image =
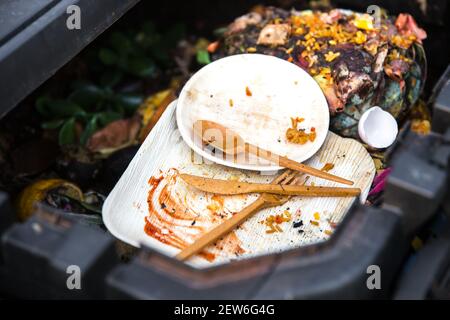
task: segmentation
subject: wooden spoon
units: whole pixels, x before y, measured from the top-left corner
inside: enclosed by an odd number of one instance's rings
[[[283,167],[289,168],[301,172],[324,179],[350,185],[355,184],[351,181],[308,166],[297,162],[286,157],[275,154],[244,141],[238,134],[227,128],[215,122],[206,120],[197,120],[193,125],[194,133],[206,143],[214,147],[223,151],[224,153],[235,156],[241,153],[251,153],[259,157],[263,158]]]

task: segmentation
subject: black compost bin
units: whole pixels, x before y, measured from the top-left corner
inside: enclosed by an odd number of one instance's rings
[[[24,222],[16,221],[13,203],[7,192],[0,191],[0,297],[25,298],[107,299],[112,298],[143,299],[368,299],[392,298],[405,299],[450,298],[450,225],[447,221],[450,213],[449,193],[450,121],[450,68],[448,64],[448,42],[442,42],[448,22],[445,17],[448,7],[445,1],[436,1],[436,6],[430,5],[429,12],[422,12],[414,6],[408,7],[431,32],[426,44],[429,63],[429,74],[425,94],[432,112],[432,132],[424,136],[412,132],[406,123],[396,142],[387,152],[393,170],[387,181],[382,205],[366,206],[355,204],[328,241],[274,254],[232,262],[222,265],[199,270],[145,247],[132,250],[127,262],[119,257],[117,240],[103,228],[91,225],[76,215],[43,205],[37,207],[33,216]],[[120,23],[142,19],[148,15],[156,21],[184,21],[192,28],[211,34],[204,25],[209,19],[220,25],[247,11],[257,1],[244,1],[240,10],[221,1],[209,6],[201,1],[158,3],[113,0],[9,1],[0,3],[0,117],[4,119],[23,106],[25,100],[60,69],[90,43],[123,15]],[[68,267],[78,265],[83,272],[81,290],[67,290]],[[72,5],[81,7],[82,21],[81,30],[64,27],[70,14],[67,8]],[[366,282],[373,266],[378,266],[383,275],[381,289],[370,289]],[[429,229],[435,230],[417,253],[412,254],[410,242]],[[108,161],[120,163],[113,185],[137,150],[133,149],[130,156],[112,158]],[[334,1],[337,6],[365,11],[365,1]],[[373,1],[397,13],[406,1]],[[285,1],[269,1],[274,5],[296,5]]]

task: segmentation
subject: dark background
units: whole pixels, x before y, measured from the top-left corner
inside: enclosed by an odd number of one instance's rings
[[[116,25],[133,23],[147,19],[151,19],[157,22],[161,27],[168,26],[180,21],[186,24],[189,30],[194,33],[214,39],[213,31],[217,27],[230,23],[237,17],[248,12],[253,6],[261,4],[266,5],[271,5],[287,9],[294,8],[298,10],[311,8],[311,4],[320,8],[325,1],[290,0],[242,0],[238,1],[222,0],[215,1],[195,0],[185,1],[181,0],[167,1],[156,1],[143,0],[138,4]],[[329,1],[333,7],[365,12],[369,5],[378,5],[388,10],[389,14],[396,15],[403,12],[412,14],[420,26],[426,30],[428,37],[423,43],[428,57],[429,74],[425,90],[427,96],[429,94],[434,84],[450,62],[450,29],[448,17],[450,13],[450,2],[445,0],[337,0]],[[426,3],[426,12],[421,11],[420,3]]]

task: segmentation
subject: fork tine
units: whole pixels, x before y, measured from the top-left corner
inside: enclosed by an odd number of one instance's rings
[[[277,176],[273,181],[272,179],[272,183],[277,184],[278,184],[282,183],[289,174],[292,171],[288,169],[289,170],[286,170],[281,174]]]
[[[297,175],[294,180],[293,180],[291,184],[294,185],[298,184],[301,180],[301,177],[302,179],[303,175]]]
[[[285,185],[289,184],[292,184],[294,180],[298,173],[299,172],[293,171],[291,170],[289,174],[281,183],[281,184]]]

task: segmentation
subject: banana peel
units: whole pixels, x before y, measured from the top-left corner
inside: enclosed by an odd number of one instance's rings
[[[79,187],[72,183],[62,179],[47,179],[43,180],[39,180],[29,185],[21,191],[16,200],[16,210],[19,221],[24,221],[30,217],[34,212],[36,204],[44,201],[49,193],[50,192],[57,190],[57,192],[82,202],[84,201],[84,197],[83,193]]]

